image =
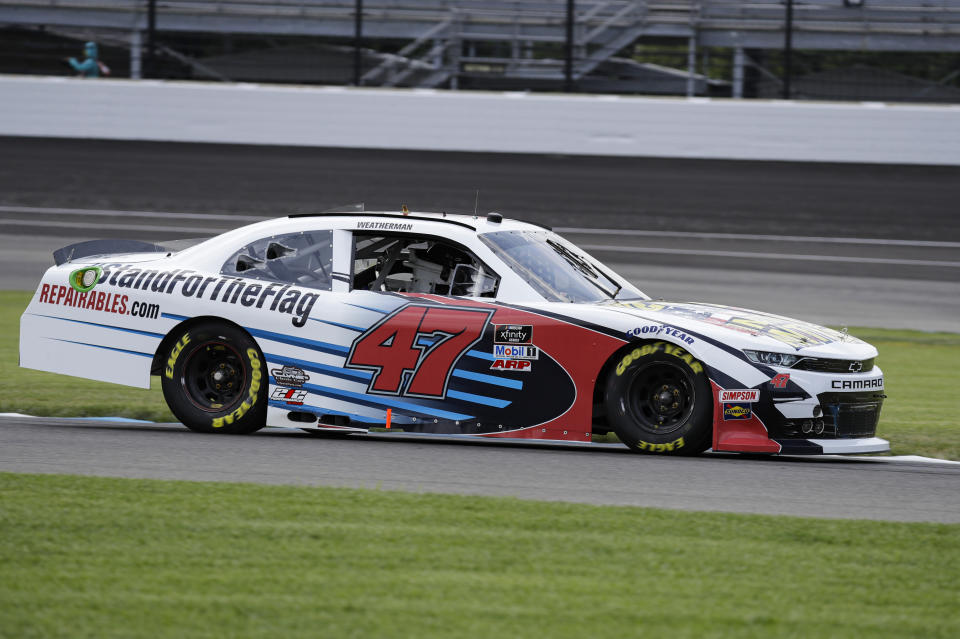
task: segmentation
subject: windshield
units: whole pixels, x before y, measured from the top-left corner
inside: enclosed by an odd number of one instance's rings
[[[554,233],[546,231],[499,231],[479,235],[480,239],[514,271],[526,281],[548,301],[567,302],[596,302],[614,299],[636,298],[649,299],[624,280],[609,271],[593,258]]]

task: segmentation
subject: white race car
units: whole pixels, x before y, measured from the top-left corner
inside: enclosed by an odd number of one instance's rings
[[[150,243],[104,240],[60,248],[21,320],[20,361],[24,367],[148,388],[151,374],[159,375],[170,410],[189,428],[203,432],[248,433],[265,426],[293,426],[316,431],[434,433],[589,442],[594,434],[613,431],[632,450],[665,454],[695,454],[706,450],[777,454],[868,453],[888,451],[888,441],[874,437],[885,390],[874,347],[846,334],[797,320],[725,306],[654,301],[585,252],[545,228],[503,218],[403,212],[297,215],[248,225],[176,252]]]

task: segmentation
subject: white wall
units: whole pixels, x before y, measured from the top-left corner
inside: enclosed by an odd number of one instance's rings
[[[704,158],[960,165],[960,106],[934,106],[663,98],[320,87],[0,76],[0,135],[8,135],[433,150]]]

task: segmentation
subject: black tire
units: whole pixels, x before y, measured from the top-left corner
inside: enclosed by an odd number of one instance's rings
[[[191,430],[208,433],[246,434],[260,429],[265,425],[268,385],[262,371],[264,367],[262,353],[250,336],[240,328],[224,323],[210,321],[196,324],[185,330],[181,329],[163,354],[164,363],[161,379],[164,397],[172,413]]]
[[[712,418],[713,408],[709,382],[703,365],[681,347],[664,342],[655,342],[641,345],[620,354],[607,379],[604,398],[608,421],[620,439],[633,450],[648,453],[683,455],[698,454],[709,448],[712,442]]]

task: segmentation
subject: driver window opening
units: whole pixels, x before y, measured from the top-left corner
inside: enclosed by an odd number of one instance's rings
[[[358,290],[382,291],[477,297],[495,297],[500,278],[467,249],[434,238],[354,234],[353,289]]]

